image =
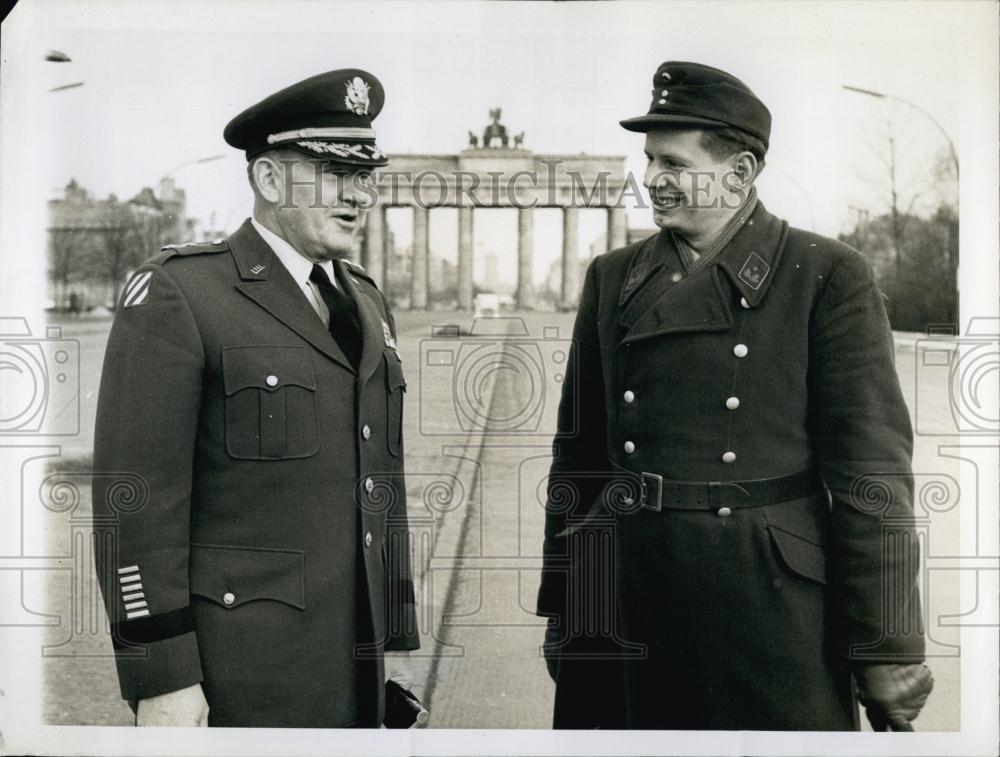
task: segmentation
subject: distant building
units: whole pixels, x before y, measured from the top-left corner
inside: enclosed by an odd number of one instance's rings
[[[131,200],[121,203],[113,193],[103,200],[95,197],[73,180],[64,188],[63,196],[48,202],[48,293],[50,308],[78,310],[113,303],[121,286],[135,267],[165,244],[191,241],[196,236],[196,221],[186,216],[186,200],[184,191],[176,187],[171,178],[161,180],[158,194],[146,186]]]

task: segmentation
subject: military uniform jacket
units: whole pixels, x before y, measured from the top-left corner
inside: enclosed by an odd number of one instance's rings
[[[127,285],[108,341],[99,400],[94,457],[94,507],[97,567],[112,628],[122,697],[136,701],[201,682],[210,707],[210,725],[331,727],[381,723],[383,649],[414,649],[417,641],[408,553],[402,430],[404,376],[394,339],[394,326],[384,298],[361,268],[347,266],[346,286],[357,304],[364,345],[356,373],[283,265],[249,222],[223,243],[166,249],[140,267]]]
[[[916,585],[917,552],[912,517],[912,429],[893,364],[893,341],[873,272],[863,257],[846,245],[796,229],[769,214],[760,202],[748,221],[708,267],[684,277],[677,253],[667,232],[596,258],[587,271],[560,408],[545,532],[545,561],[537,611],[558,618],[567,637],[589,638],[593,653],[595,633],[585,619],[605,616],[612,619],[604,637],[615,642],[622,669],[626,726],[639,728],[850,729],[856,726],[850,664],[868,662],[918,662],[924,654]],[[795,475],[818,481],[813,490],[754,500],[755,481]],[[586,691],[585,662],[565,661],[558,687]],[[672,503],[670,481],[698,482],[699,496]],[[598,554],[595,530],[613,534],[613,549]],[[657,510],[657,476],[663,476],[663,499]],[[562,691],[563,703],[572,710],[573,692]]]

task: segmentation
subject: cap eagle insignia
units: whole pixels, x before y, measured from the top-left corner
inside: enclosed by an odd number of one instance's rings
[[[346,90],[345,105],[353,112],[358,115],[365,115],[368,113],[369,101],[369,94],[370,86],[360,77],[355,77],[346,83]]]

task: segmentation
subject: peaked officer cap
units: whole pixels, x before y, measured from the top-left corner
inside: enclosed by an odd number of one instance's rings
[[[288,147],[322,159],[357,166],[382,166],[388,163],[387,157],[376,144],[372,122],[382,109],[385,98],[383,87],[376,77],[361,69],[341,69],[313,76],[279,91],[243,111],[229,122],[224,131],[224,138],[229,145],[245,151],[248,160],[270,149]]]

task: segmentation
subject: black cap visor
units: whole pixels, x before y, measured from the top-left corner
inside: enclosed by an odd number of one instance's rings
[[[620,121],[620,125],[627,130],[642,133],[661,128],[679,128],[685,126],[699,127],[704,126],[719,128],[731,127],[732,125],[721,121],[684,114],[675,114],[653,113]]]

